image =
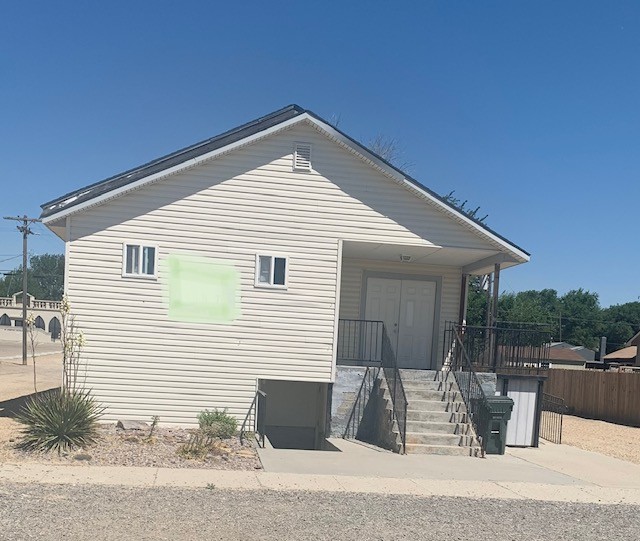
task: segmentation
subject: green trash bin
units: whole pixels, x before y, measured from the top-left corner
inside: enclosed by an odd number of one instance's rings
[[[507,423],[510,418],[514,403],[512,399],[506,396],[490,396],[480,405],[479,418],[479,435],[484,443],[486,454],[498,454],[503,455],[505,451]]]

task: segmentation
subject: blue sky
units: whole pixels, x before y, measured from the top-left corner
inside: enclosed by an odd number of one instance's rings
[[[554,288],[562,292],[580,287],[599,293],[602,306],[636,300],[640,297],[638,234],[640,217],[640,3],[631,1],[469,2],[369,2],[198,2],[5,3],[0,22],[0,213],[38,215],[40,203],[218,133],[290,103],[297,103],[328,119],[340,117],[340,128],[365,143],[377,134],[397,139],[413,176],[442,195],[452,190],[488,215],[488,224],[533,254],[531,263],[504,272],[500,286],[507,291]],[[0,222],[0,270],[12,268],[19,260],[1,261],[20,253],[22,240],[10,222]],[[39,224],[30,240],[31,253],[62,252],[63,244]]]

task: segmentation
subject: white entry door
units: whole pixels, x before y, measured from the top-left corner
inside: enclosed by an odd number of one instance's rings
[[[397,354],[398,365],[403,368],[425,369],[430,367],[433,332],[436,286],[434,282],[403,280],[402,283],[400,309]]]
[[[367,279],[367,294],[365,310],[365,320],[374,321],[382,321],[386,328],[395,354],[397,355],[398,320],[399,316],[401,296],[401,281],[392,279],[372,278]]]
[[[431,357],[435,311],[436,286],[435,282],[412,280],[404,280],[380,278],[368,278],[365,311],[365,319],[383,321],[386,328],[400,368],[427,369],[431,367]]]

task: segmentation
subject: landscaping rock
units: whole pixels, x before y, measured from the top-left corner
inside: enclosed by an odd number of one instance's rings
[[[127,430],[148,430],[149,426],[146,422],[142,421],[132,420],[119,420],[116,425],[116,428]]]

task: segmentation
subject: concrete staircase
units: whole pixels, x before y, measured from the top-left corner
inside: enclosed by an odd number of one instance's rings
[[[472,426],[468,421],[466,408],[453,375],[440,371],[410,370],[404,369],[400,371],[408,403],[407,419],[406,452],[410,454],[428,454],[470,456],[480,456],[480,447]],[[400,440],[400,432],[394,424],[397,439]],[[385,380],[381,385],[387,393]]]

